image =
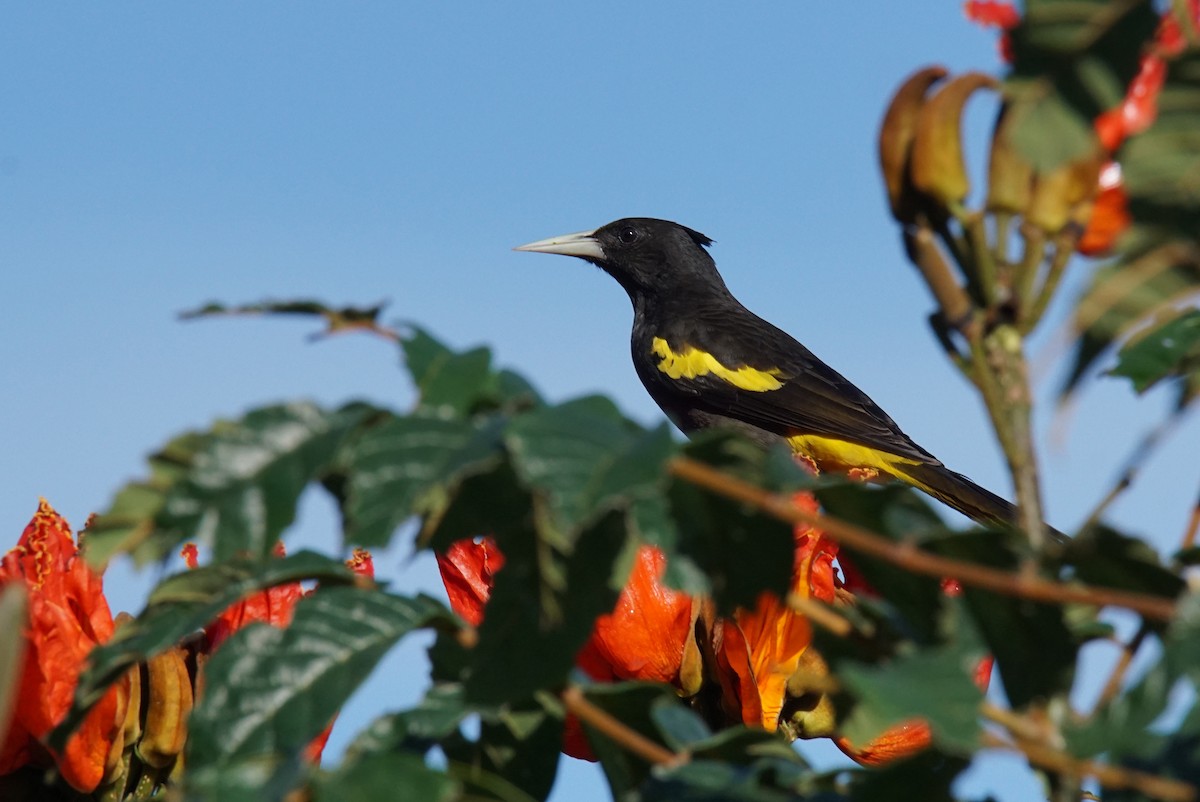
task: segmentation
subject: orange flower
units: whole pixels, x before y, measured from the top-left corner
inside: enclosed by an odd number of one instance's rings
[[[739,707],[743,723],[761,726],[770,731],[776,730],[786,695],[787,681],[797,669],[802,655],[811,642],[811,627],[804,616],[792,610],[773,593],[765,592],[759,596],[754,610],[737,609],[733,618],[721,622],[717,654],[718,662],[724,670],[721,678],[727,708]],[[805,598],[815,598],[828,602],[833,601],[836,591],[833,563],[838,547],[810,525],[798,524],[793,531],[796,545],[791,592]],[[793,504],[814,514],[819,506],[811,493],[800,492],[793,495]]]
[[[494,584],[494,574],[501,569],[505,558],[490,536],[478,539],[464,539],[454,542],[444,555],[440,554],[436,556],[440,573],[453,611],[473,626],[477,626],[482,622],[484,609]]]
[[[1100,256],[1110,251],[1117,239],[1130,225],[1131,217],[1128,211],[1128,199],[1122,184],[1119,166],[1111,162],[1102,170],[1100,181],[1100,189],[1096,197],[1092,213],[1087,225],[1076,246],[1080,253],[1090,256]]]
[[[888,729],[862,748],[857,748],[844,737],[836,738],[835,743],[841,751],[860,764],[870,766],[879,766],[912,756],[929,747],[932,743],[932,730],[924,719],[917,718],[904,721]]]
[[[29,763],[42,763],[51,756],[69,785],[88,794],[102,782],[116,737],[120,735],[125,713],[123,701],[114,685],[95,706],[60,755],[46,748],[42,739],[67,715],[78,680],[92,648],[111,639],[114,629],[112,615],[103,594],[102,578],[81,559],[67,523],[44,499],[17,544],[0,562],[0,583],[23,582],[29,594],[29,616],[20,685],[10,726],[0,745],[0,776]]]
[[[233,604],[220,614],[205,630],[210,653],[232,634],[252,622],[263,622],[283,629],[290,623],[296,604],[305,594],[299,581],[275,586],[258,591]],[[181,552],[189,568],[196,568],[198,564],[196,545],[188,543],[184,546]],[[277,543],[274,550],[276,556],[283,557],[286,553],[282,543]]]
[[[650,546],[640,546],[634,566],[613,612],[597,619],[590,641],[601,659],[611,668],[611,675],[618,679],[653,681],[675,684],[678,678],[685,646],[692,627],[692,601],[689,595],[667,587],[660,582],[666,566],[666,556],[660,549]]]
[[[678,684],[683,654],[692,626],[692,600],[688,595],[668,588],[660,582],[666,559],[660,549],[642,545],[637,553],[632,571],[612,613],[598,617],[589,639],[576,656],[576,665],[595,681],[644,680]],[[504,566],[504,557],[491,537],[457,540],[437,561],[452,609],[475,627],[482,622],[485,608],[494,584],[494,574]],[[577,758],[595,760],[582,728],[573,715],[566,717],[562,752]]]

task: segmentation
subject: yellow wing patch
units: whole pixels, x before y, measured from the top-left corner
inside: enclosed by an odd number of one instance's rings
[[[738,388],[754,392],[765,392],[779,389],[783,386],[778,377],[782,372],[778,369],[761,370],[747,366],[730,368],[722,364],[710,353],[690,347],[678,352],[673,351],[667,341],[661,338],[654,338],[652,342],[652,352],[661,358],[657,368],[673,379],[685,378],[689,379],[711,374]]]
[[[919,488],[928,489],[905,470],[905,466],[920,464],[917,460],[900,456],[867,446],[838,439],[809,434],[788,437],[788,442],[795,452],[815,462],[818,468],[831,468],[841,471],[866,471],[862,476],[869,479],[869,471],[876,471],[902,480]]]

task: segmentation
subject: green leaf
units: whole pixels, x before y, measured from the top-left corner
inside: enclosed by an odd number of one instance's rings
[[[229,606],[250,594],[273,586],[315,579],[327,585],[353,582],[356,576],[343,563],[309,551],[302,551],[292,555],[260,561],[242,559],[206,566],[169,576],[152,591],[146,609],[134,620],[121,627],[110,641],[94,649],[76,687],[74,705],[63,723],[53,731],[50,744],[59,749],[90,708],[116,679],[130,667],[166,649],[210,624]]]
[[[1013,106],[1014,127],[1011,134],[1012,143],[1037,171],[1047,173],[1062,165],[1085,158],[1096,149],[1096,136],[1088,117],[1081,114],[1071,101],[1052,89],[1043,85],[1019,95],[1022,101]]]
[[[916,542],[933,549],[941,540],[965,537],[962,533],[950,531],[925,499],[909,487],[895,483],[879,487],[836,478],[823,480],[816,493],[826,513],[899,542]],[[944,597],[939,579],[900,570],[885,560],[844,547],[840,558],[859,572],[888,608],[894,625],[908,637],[927,644],[935,640]]]
[[[1163,566],[1154,548],[1144,541],[1123,534],[1101,523],[1084,531],[1069,543],[1064,559],[1073,566],[1077,580],[1094,586],[1120,589],[1172,598],[1184,591],[1185,583],[1176,573]]]
[[[851,783],[853,802],[897,802],[897,789],[903,789],[903,798],[927,802],[956,802],[963,798],[953,792],[952,786],[956,779],[968,766],[968,761],[960,756],[946,753],[936,749],[929,749],[909,759],[867,771],[856,772]]]
[[[1181,55],[1168,61],[1166,80],[1158,95],[1156,117],[1149,129],[1130,139],[1119,154],[1124,182],[1137,235],[1129,241],[1142,251],[1169,242],[1186,243],[1191,253],[1188,259],[1195,263],[1196,232],[1200,229],[1200,202],[1193,178],[1200,169],[1200,139],[1196,133],[1200,124],[1200,51],[1194,46]],[[1129,253],[1123,240],[1122,247],[1126,260],[1137,255]],[[1184,21],[1185,30],[1192,24]]]
[[[329,723],[345,701],[397,640],[416,629],[433,625],[455,626],[453,616],[438,602],[426,596],[411,598],[395,596],[379,591],[344,587],[319,590],[299,603],[287,629],[253,624],[231,635],[211,657],[205,667],[206,687],[190,717],[187,756],[188,769],[230,764],[250,756],[276,753],[291,756],[298,753]]]
[[[665,484],[665,462],[673,454],[674,444],[666,425],[647,433],[640,432],[615,409],[607,399],[588,397],[552,407],[545,407],[516,418],[504,435],[518,476],[529,490],[545,494],[558,529],[564,533],[574,533],[607,509],[625,508],[636,499],[654,497]]]
[[[669,508],[679,542],[662,544],[670,559],[665,577],[667,583],[693,593],[706,592],[712,595],[720,613],[727,613],[737,606],[753,608],[760,593],[766,589],[784,597],[790,584],[794,548],[792,527],[743,504],[709,492],[674,476],[668,489]],[[733,476],[758,485],[764,484],[769,467],[773,464],[766,451],[745,439],[724,432],[698,438],[685,446],[684,455],[705,462]]]
[[[667,745],[652,711],[663,705],[679,705],[678,699],[670,688],[659,684],[627,682],[615,684],[595,684],[584,690],[587,700],[619,720],[632,730],[666,747]],[[627,799],[646,780],[652,766],[601,732],[584,723],[583,727],[592,751],[600,762],[614,799]]]
[[[1146,321],[1173,310],[1179,303],[1200,291],[1200,260],[1191,257],[1187,248],[1168,244],[1104,267],[1096,271],[1092,281],[1076,308],[1074,324],[1080,335],[1071,369],[1060,393],[1065,398],[1075,391],[1086,372],[1118,342],[1128,336]]]
[[[497,540],[505,558],[505,565],[496,575],[495,584],[479,633],[478,645],[470,652],[471,670],[466,681],[467,699],[476,704],[519,703],[539,690],[560,687],[573,669],[575,656],[586,641],[598,616],[612,611],[624,578],[613,576],[613,566],[627,539],[623,516],[616,512],[606,515],[561,549],[541,534],[496,533]]]
[[[395,802],[399,800],[419,800],[423,802],[449,802],[462,798],[462,784],[445,773],[427,767],[419,755],[400,753],[373,753],[348,762],[337,770],[316,780],[313,785],[313,797],[317,802],[349,800],[356,802]]]
[[[653,775],[643,788],[639,798],[645,802],[701,802],[790,802],[797,799],[821,799],[813,794],[812,774],[797,762],[776,758],[762,758],[743,766],[715,760],[696,759],[678,767],[661,770]]]
[[[394,530],[406,519],[421,512],[426,495],[432,493],[447,494],[447,486],[474,472],[485,470],[502,458],[500,434],[505,421],[497,417],[479,423],[457,418],[441,418],[418,412],[406,417],[390,416],[379,425],[362,430],[347,450],[342,468],[347,478],[347,496],[343,506],[346,523],[346,540],[371,547],[386,544]]]
[[[1086,156],[1097,147],[1091,123],[1099,113],[1116,105],[1137,71],[1143,47],[1156,30],[1159,17],[1150,0],[1027,0],[1021,22],[1010,33],[1014,65],[1006,88],[1014,100],[1014,144],[1039,172],[1047,172],[1064,163]]]
[[[1075,661],[1079,646],[1078,639],[1065,620],[1063,609],[1056,605],[1041,604],[999,596],[968,588],[964,592],[967,603],[995,657],[1008,699],[1017,708],[1050,698],[1069,689],[1074,679]]]
[[[447,748],[447,756],[454,761],[478,766],[488,775],[500,778],[537,799],[544,799],[548,794],[553,784],[563,742],[563,722],[561,716],[552,714],[543,706],[534,701],[518,705],[505,707],[495,714],[484,714],[479,739],[467,755]]]
[[[1118,356],[1118,364],[1110,371],[1111,375],[1127,377],[1131,379],[1137,392],[1142,393],[1164,378],[1193,371],[1200,371],[1200,310],[1192,309],[1172,318],[1146,334],[1139,336],[1122,348]]]
[[[184,776],[179,796],[184,802],[285,802],[296,797],[294,793],[310,770],[297,754],[287,761],[274,756],[262,755],[229,762],[220,766],[189,766]]]
[[[163,559],[187,539],[212,543],[215,561],[223,561],[239,553],[267,556],[286,527],[294,520],[296,503],[305,486],[329,470],[345,437],[372,412],[366,405],[354,404],[329,412],[312,404],[299,402],[255,409],[238,420],[218,422],[208,433],[180,436],[152,460],[152,479],[147,483],[136,483],[120,492],[112,507],[89,528],[87,555],[93,565],[102,564],[117,551],[132,550],[138,562]]]
[[[419,392],[419,408],[432,414],[448,417],[463,417],[470,413],[480,399],[492,387],[491,351],[482,347],[463,352],[454,352],[422,329],[413,327],[411,333],[402,340],[407,365]]]
[[[982,695],[971,679],[977,662],[984,656],[982,649],[952,646],[907,653],[876,667],[844,662],[837,667],[837,677],[857,700],[843,727],[844,734],[855,744],[865,745],[892,726],[909,719],[922,718],[929,722],[936,742],[948,750],[968,755],[973,751],[978,738],[977,714]]]
[[[1171,772],[1167,766],[1196,766],[1200,761],[1195,748],[1200,741],[1200,719],[1194,703],[1186,719],[1174,728],[1174,732],[1165,732],[1159,721],[1173,707],[1177,707],[1176,691],[1189,684],[1193,693],[1200,684],[1200,596],[1191,592],[1180,598],[1176,615],[1162,636],[1162,653],[1135,684],[1104,705],[1088,720],[1066,728],[1064,732],[1072,753],[1086,757],[1103,753],[1111,760],[1134,765],[1152,773],[1185,778],[1197,776]]]
[[[387,714],[376,719],[356,737],[347,750],[347,760],[372,753],[410,750],[423,753],[434,743],[453,733],[468,713],[464,703],[462,686],[457,683],[437,683],[432,686],[418,705],[408,710]]]
[[[89,521],[81,548],[89,564],[101,571],[112,557],[121,553],[132,553],[137,564],[141,565],[164,557],[170,548],[156,541],[146,542],[156,534],[155,520],[164,506],[167,493],[185,476],[198,451],[207,442],[208,434],[186,433],[171,440],[158,452],[149,457],[150,476],[147,480],[131,482],[119,490],[108,510]]]

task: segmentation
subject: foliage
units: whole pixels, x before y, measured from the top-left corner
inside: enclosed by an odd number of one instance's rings
[[[184,758],[132,789],[127,776],[95,793],[146,799],[168,782],[181,799],[331,799],[530,800],[548,795],[563,749],[598,759],[616,800],[830,800],[955,799],[954,783],[983,745],[1023,752],[1055,798],[1077,799],[1082,776],[1098,777],[1119,798],[1193,799],[1200,774],[1200,602],[1182,577],[1190,552],[1165,565],[1141,540],[1093,521],[1070,542],[1037,538],[1040,525],[953,530],[913,491],[807,475],[787,454],[722,432],[683,443],[666,426],[642,427],[600,395],[548,403],[525,376],[495,366],[488,348],[455,350],[418,327],[400,334],[378,323],[382,307],[336,309],[306,299],[231,307],[213,303],[186,315],[289,314],[323,319],[327,332],[372,332],[398,347],[418,397],[407,411],[357,401],[333,409],[299,401],[260,408],[170,440],[150,458],[148,476],[123,488],[88,528],[83,553],[94,569],[125,553],[144,564],[161,562],[193,539],[211,550],[212,564],[162,578],[142,613],[100,641],[77,684],[74,705],[54,732],[29,734],[39,759],[0,780],[3,799],[80,798],[61,783],[45,786],[38,766],[59,755],[99,702],[126,693],[139,676],[152,700],[165,658],[189,687]],[[948,79],[940,67],[922,71],[905,84],[886,120],[880,148],[890,200],[909,252],[939,300],[934,326],[955,363],[982,390],[1022,494],[1022,511],[1037,510],[1022,343],[1044,311],[1096,198],[1093,118],[1120,101],[1160,20],[1148,2],[1031,0],[1011,39],[1014,64],[992,146],[993,174],[985,209],[968,210],[958,116],[971,93],[999,85],[978,73]],[[1174,54],[1162,93],[1161,121],[1121,150],[1135,224],[1078,305],[1080,339],[1071,387],[1106,353],[1120,350],[1112,374],[1128,378],[1139,392],[1163,381],[1178,384],[1182,409],[1200,384],[1200,323],[1182,302],[1197,289],[1195,167],[1197,58],[1194,47]],[[475,610],[376,585],[331,558],[309,552],[277,557],[303,491],[320,486],[341,511],[341,547],[385,547],[401,536],[442,555],[469,543],[504,566],[461,577]],[[587,673],[596,621],[610,615],[648,553],[662,557],[662,574],[641,578],[643,592],[692,600],[683,651],[698,663],[665,685]],[[340,765],[322,768],[310,759],[313,741],[392,645],[422,629],[432,633],[432,674],[417,706],[384,712],[358,735]],[[1136,610],[1144,623],[1128,652],[1155,641],[1160,652],[1137,678],[1115,682],[1093,710],[1070,715],[1070,693],[1083,647],[1112,635],[1100,612],[1105,605]],[[791,654],[777,722],[744,700],[761,675],[737,687],[711,681],[735,634],[779,635],[786,614],[805,651]],[[49,597],[32,572],[8,571],[0,599],[0,712],[13,707],[19,666],[13,622]],[[210,626],[236,604],[287,587],[287,620],[241,625],[216,648]],[[815,771],[771,724],[789,737],[830,737],[864,766],[828,774]],[[798,491],[814,494],[830,517],[815,524],[838,545],[824,551]],[[1027,254],[1011,256],[1004,227],[1019,218]],[[1003,691],[985,699],[972,681],[985,683],[994,657]],[[125,730],[105,745],[142,749],[146,735]],[[893,749],[898,732],[920,732],[920,753]],[[825,570],[828,594],[794,582]],[[843,575],[833,588],[833,554]]]

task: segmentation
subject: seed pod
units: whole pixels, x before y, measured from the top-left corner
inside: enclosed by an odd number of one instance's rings
[[[1098,151],[1094,155],[1062,165],[1046,174],[1036,176],[1032,195],[1024,215],[1026,222],[1051,235],[1058,233],[1072,220],[1073,215],[1084,211],[1097,192],[1099,175],[1104,161],[1104,155]]]
[[[882,122],[878,139],[880,166],[893,216],[901,223],[913,223],[919,201],[914,193],[909,172],[909,164],[919,111],[930,88],[949,73],[943,66],[930,66],[917,71],[908,77],[893,96]]]
[[[147,681],[145,698],[146,712],[144,733],[137,747],[137,755],[147,765],[156,768],[165,768],[180,754],[186,741],[186,723],[193,704],[192,686],[185,661],[185,652],[180,646],[176,646],[153,657],[147,664]]]
[[[919,190],[928,194],[946,207],[956,206],[964,202],[970,190],[964,159],[960,133],[962,111],[967,101],[974,92],[983,88],[995,89],[997,83],[991,76],[977,72],[970,72],[951,79],[921,107],[917,121],[912,153],[911,170],[913,185]]]
[[[1004,103],[999,111],[993,133],[989,158],[987,208],[988,212],[1002,212],[1016,215],[1023,212],[1029,204],[1032,191],[1033,175],[1032,167],[1012,145],[1011,138],[1014,116],[1008,103]]]

